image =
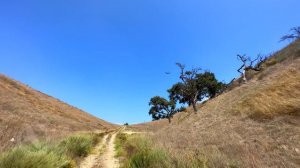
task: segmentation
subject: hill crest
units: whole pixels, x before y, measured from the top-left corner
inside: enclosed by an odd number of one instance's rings
[[[115,125],[95,117],[79,109],[69,105],[59,100],[31,88],[23,84],[4,75],[0,74],[0,143],[2,144],[0,147],[0,151],[22,143],[29,143],[41,139],[51,139],[60,137],[72,133],[80,131],[103,130],[113,129]],[[14,142],[9,141],[13,138]]]

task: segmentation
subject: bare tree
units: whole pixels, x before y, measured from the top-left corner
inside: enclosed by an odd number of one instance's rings
[[[250,69],[257,71],[261,71],[262,67],[261,67],[264,62],[266,62],[269,57],[268,56],[264,56],[260,54],[258,54],[256,59],[254,60],[256,61],[254,65],[254,62],[251,62],[250,67]]]
[[[293,32],[290,34],[288,34],[284,36],[280,39],[280,43],[282,41],[288,40],[292,40],[293,41],[300,38],[300,25],[299,27],[295,27],[290,29],[290,32]]]
[[[242,61],[242,63],[241,67],[237,70],[243,77],[244,82],[247,82],[246,73],[246,72],[250,70],[259,71],[261,70],[261,66],[267,59],[267,57],[260,54],[258,54],[258,55],[255,59],[251,59],[251,57],[245,55],[240,55],[238,54],[237,56],[240,61]]]
[[[202,68],[194,68],[188,71],[185,71],[185,65],[184,65],[180,63],[176,63],[176,64],[180,69],[181,70],[180,74],[180,78],[184,84],[188,84],[189,82],[190,81],[195,79],[196,77],[196,76],[201,69]]]
[[[248,57],[247,59],[246,55],[240,55],[238,54],[237,56],[240,61],[242,61],[242,63],[241,67],[237,70],[243,77],[244,82],[247,82],[246,76],[246,72],[245,74],[247,65]]]

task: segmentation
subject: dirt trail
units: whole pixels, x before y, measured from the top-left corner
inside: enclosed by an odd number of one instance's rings
[[[98,161],[98,159],[100,155],[101,149],[104,148],[106,142],[108,137],[108,135],[109,134],[105,135],[101,141],[95,148],[92,153],[83,160],[80,165],[79,168],[93,168],[96,164]]]
[[[105,135],[101,142],[96,146],[91,154],[82,161],[79,167],[80,168],[118,168],[120,167],[118,159],[115,158],[115,144],[114,144],[116,136],[119,131]]]
[[[102,163],[104,168],[116,168],[120,167],[118,159],[115,158],[115,150],[114,146],[115,146],[114,144],[117,133],[118,132],[114,133],[113,133],[107,145],[107,148],[105,152],[102,156],[103,157],[103,161]]]
[[[93,153],[84,159],[80,165],[79,168],[119,168],[120,166],[119,160],[115,157],[115,143],[116,135],[120,132],[122,132],[128,134],[133,134],[138,132],[126,131],[125,132],[126,127],[123,127],[119,129],[119,130],[109,134],[105,135],[101,142],[96,146]]]

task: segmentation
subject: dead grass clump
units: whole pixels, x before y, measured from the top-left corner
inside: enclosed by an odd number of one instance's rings
[[[154,143],[152,139],[148,137],[137,135],[127,135],[121,134],[116,138],[120,138],[117,142],[121,141],[124,143],[117,143],[117,151],[120,151],[120,145],[122,151],[118,157],[122,157],[122,163],[123,163],[122,167],[127,168],[141,168],[139,167],[148,168],[199,168],[214,167],[220,165],[226,165],[225,167],[229,166],[219,161],[224,160],[221,156],[218,160],[215,156],[214,160],[210,160],[205,154],[199,151],[195,152],[189,152],[185,151],[179,152]]]
[[[240,100],[234,105],[233,110],[248,114],[252,118],[272,118],[272,117],[284,114],[294,114],[296,115],[300,113],[300,72],[296,69],[289,69],[284,71],[278,75],[271,81],[267,81],[261,85],[259,89],[252,90],[251,93],[244,97]]]

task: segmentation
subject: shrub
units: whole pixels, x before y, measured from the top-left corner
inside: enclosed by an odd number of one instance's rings
[[[141,150],[131,156],[127,165],[127,167],[132,168],[142,168],[140,167],[147,168],[164,168],[171,167],[169,163],[169,160],[166,154],[163,150],[146,148]]]
[[[60,142],[59,147],[65,151],[67,155],[73,158],[79,157],[83,157],[87,155],[91,150],[96,140],[95,139],[94,140],[92,135],[78,135],[74,136],[71,136]]]
[[[117,134],[115,142],[115,145],[116,157],[124,156],[125,155],[124,151],[125,152],[123,148],[123,144],[125,144],[127,140],[128,136],[126,134],[120,133],[118,134]]]
[[[119,139],[118,141],[122,142],[123,140],[123,148],[124,152],[123,155],[125,155],[126,159],[124,164],[123,167],[128,168],[162,168],[171,167],[170,164],[170,160],[166,152],[159,148],[155,147],[154,146],[151,142],[151,141],[143,137],[135,136],[133,136],[129,137],[123,134],[119,134]]]
[[[6,152],[0,156],[0,167],[7,168],[42,168],[40,167],[47,168],[70,168],[75,167],[74,162],[62,154],[63,153],[56,152],[60,150],[56,150],[54,146],[49,146],[45,144],[36,144],[38,145],[34,145],[18,147]]]
[[[101,134],[86,134],[84,135],[80,135],[70,136],[58,143],[46,142],[41,142],[33,144],[17,147],[4,153],[0,155],[0,168],[61,168],[70,168],[75,167],[75,162],[71,159],[75,159],[82,156],[86,156],[92,148],[95,145],[99,142],[99,138],[103,135]]]
[[[123,166],[123,168],[181,168],[205,168],[209,167],[209,161],[207,157],[203,154],[178,154],[164,148],[159,147],[153,144],[153,143],[150,139],[140,136],[129,136],[121,133],[118,137],[120,142],[124,140],[124,141],[121,145],[123,151],[122,155],[125,159]]]

